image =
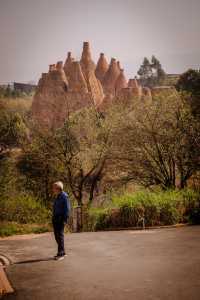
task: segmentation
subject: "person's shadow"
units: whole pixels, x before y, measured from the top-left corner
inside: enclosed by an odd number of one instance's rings
[[[53,257],[47,257],[49,258],[36,259],[26,260],[17,262],[14,264],[19,264],[34,263],[43,262],[55,260]]]

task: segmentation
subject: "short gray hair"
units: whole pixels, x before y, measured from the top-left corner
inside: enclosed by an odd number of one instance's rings
[[[58,181],[53,184],[53,185],[57,186],[60,190],[63,190],[63,183],[60,181]]]

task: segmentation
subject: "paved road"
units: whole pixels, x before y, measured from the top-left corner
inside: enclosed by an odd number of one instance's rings
[[[52,300],[113,300],[124,300],[128,299],[145,300],[200,300],[200,226],[173,229],[166,229],[139,231],[104,232],[92,233],[86,233],[66,235],[66,243],[69,255],[64,261],[57,262],[50,259],[55,253],[55,243],[51,234],[45,234],[33,239],[0,241],[0,252],[8,253],[15,263],[7,268],[7,274],[16,291],[14,295],[4,297],[10,300],[41,300],[45,299]]]

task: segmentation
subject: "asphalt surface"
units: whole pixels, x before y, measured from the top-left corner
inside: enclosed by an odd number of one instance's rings
[[[0,240],[0,253],[5,253],[13,260],[14,264],[7,267],[6,271],[9,279],[15,290],[14,294],[6,296],[5,299],[26,300],[41,300],[45,299],[52,300],[102,300],[107,299],[124,300],[128,299],[145,300],[200,300],[200,226],[171,229],[162,229],[139,231],[126,231],[70,234],[66,235],[65,240],[68,256],[62,261],[53,261],[52,257],[56,251],[56,247],[52,234],[41,235],[37,238],[17,240]]]

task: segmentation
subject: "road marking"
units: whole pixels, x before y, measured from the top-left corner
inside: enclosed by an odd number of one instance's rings
[[[142,234],[151,233],[155,233],[155,230],[134,230],[132,231],[128,231],[128,233],[133,234]]]
[[[8,293],[13,293],[14,291],[5,273],[3,266],[0,266],[0,296]]]

